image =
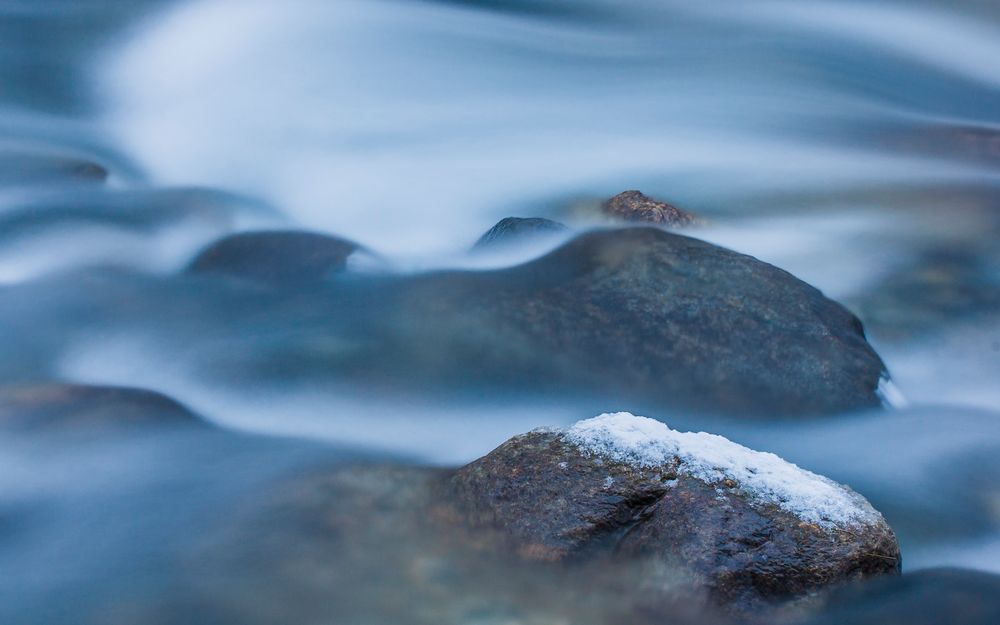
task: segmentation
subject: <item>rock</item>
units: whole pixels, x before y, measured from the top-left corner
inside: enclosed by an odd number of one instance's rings
[[[473,247],[474,251],[486,248],[493,248],[544,236],[562,233],[568,231],[568,227],[561,223],[543,218],[525,218],[507,217],[500,221],[481,237]]]
[[[169,598],[199,605],[198,614],[212,613],[211,623],[266,624],[281,622],[318,623],[395,623],[411,625],[435,625],[441,623],[552,625],[556,623],[662,625],[666,616],[672,625],[711,625],[723,622],[713,607],[697,600],[697,591],[686,586],[676,592],[647,592],[650,567],[640,560],[619,562],[615,567],[598,561],[561,566],[510,557],[496,540],[499,535],[455,524],[441,488],[452,472],[404,465],[374,465],[370,463],[293,475],[246,499],[246,507],[220,516],[225,522],[206,544],[199,544],[185,586]],[[152,607],[152,614],[178,614],[173,605]],[[127,622],[148,622],[138,616]]]
[[[656,200],[647,196],[636,190],[630,190],[616,195],[602,205],[604,214],[613,218],[631,222],[642,222],[671,227],[681,227],[693,225],[697,222],[697,218],[693,215],[668,203]]]
[[[512,438],[488,455],[458,470],[449,484],[460,516],[473,527],[500,529],[508,535],[509,547],[525,559],[552,562],[584,561],[607,553],[624,560],[653,557],[683,568],[707,588],[714,601],[739,610],[755,609],[776,601],[804,596],[840,582],[899,572],[899,550],[893,531],[863,497],[843,486],[785,462],[774,455],[755,452],[717,436],[676,432],[656,421],[621,413],[583,421],[566,430],[539,430]]]
[[[956,322],[981,319],[996,319],[1000,309],[1000,259],[993,250],[976,249],[974,245],[966,245],[960,249],[953,246],[925,249],[909,264],[895,271],[852,300],[853,304],[860,312],[869,326],[877,331],[880,338],[892,340],[904,340],[920,337],[951,327]]]
[[[187,271],[200,274],[217,274],[273,286],[299,285],[321,281],[334,273],[344,270],[350,256],[361,249],[356,243],[333,236],[303,231],[259,231],[236,234],[226,237],[212,244],[200,253],[190,265]]]
[[[62,183],[102,183],[108,178],[108,171],[103,165],[88,159],[67,154],[44,151],[17,151],[1,150],[0,155],[0,185],[8,185],[23,186],[35,184]]]
[[[170,469],[169,492],[187,493],[182,502],[147,499],[140,518],[155,520],[155,528],[172,518],[179,540],[169,544],[169,560],[139,567],[161,590],[153,594],[115,587],[90,597],[91,620],[73,615],[79,623],[227,623],[251,625],[280,622],[481,623],[687,625],[738,623],[772,614],[770,602],[797,598],[816,584],[876,574],[869,567],[893,568],[876,556],[895,547],[890,531],[859,495],[760,453],[753,456],[760,480],[749,473],[705,476],[692,456],[656,458],[662,447],[637,445],[633,450],[661,462],[641,464],[638,456],[616,456],[612,446],[585,453],[583,446],[595,444],[594,429],[584,422],[567,431],[536,432],[514,439],[486,457],[458,470],[413,465],[393,457],[339,456],[326,447],[298,448],[303,442],[257,440],[262,449],[245,449],[237,434],[221,431],[209,447],[202,436],[183,441],[185,462]],[[843,519],[833,520],[835,507],[789,511],[784,508],[804,498],[813,505],[825,495],[847,502]],[[805,488],[782,500],[767,500],[788,491],[788,475],[805,477]],[[207,513],[176,516],[191,501],[212,504]],[[176,488],[191,479],[200,484],[196,496]],[[711,449],[752,454],[724,441]],[[761,480],[774,478],[775,492],[758,490]],[[131,540],[143,537],[134,521],[129,526]],[[288,445],[278,454],[270,445]],[[120,508],[105,513],[119,518]],[[874,539],[882,531],[885,545]]]
[[[206,383],[239,385],[317,384],[361,400],[369,393],[386,397],[461,400],[462,396],[553,400],[581,407],[612,404],[633,411],[684,412],[689,415],[722,414],[743,418],[837,414],[882,406],[877,390],[885,367],[865,339],[861,324],[846,309],[786,272],[752,258],[694,239],[650,227],[588,232],[537,259],[518,266],[488,271],[437,271],[418,274],[359,273],[295,290],[247,289],[236,280],[215,281],[210,302],[199,279],[136,287],[109,280],[78,286],[81,295],[61,300],[58,318],[49,306],[33,314],[58,320],[63,333],[86,339],[91,326],[83,327],[75,318],[95,319],[106,325],[149,327],[166,348],[165,358],[178,358]],[[19,299],[40,292],[23,286],[7,298],[5,320],[25,318]],[[59,348],[53,329],[36,321],[19,332]],[[17,360],[0,358],[0,365],[17,372]],[[89,303],[97,291],[105,293],[99,306]]]
[[[926,569],[894,578],[885,578],[865,584],[852,585],[834,594],[823,613],[806,621],[808,625],[936,625],[944,623],[951,625],[993,625],[1000,622],[1000,575],[977,571],[949,568]]]
[[[152,391],[132,388],[93,386],[59,383],[41,383],[0,387],[0,431],[9,433],[54,434],[78,436],[103,435],[114,432],[126,432],[150,427],[203,426],[205,422],[183,405],[164,395]]]
[[[414,388],[487,386],[529,392],[628,402],[628,406],[750,416],[796,416],[838,413],[881,406],[877,390],[886,368],[866,340],[860,322],[846,309],[788,273],[754,258],[653,227],[588,232],[535,261],[503,270],[480,272],[456,271],[401,277],[370,285],[360,293],[338,290],[340,311],[327,320],[323,333],[340,337],[331,350],[316,352],[313,367],[334,367],[339,375],[375,377],[382,384]],[[293,356],[301,363],[318,342],[311,332]]]

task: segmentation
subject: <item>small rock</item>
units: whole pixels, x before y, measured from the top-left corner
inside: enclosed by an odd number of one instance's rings
[[[630,222],[642,222],[671,227],[683,227],[693,225],[698,221],[695,216],[673,205],[649,197],[636,190],[629,190],[615,196],[603,204],[603,212],[608,216]]]
[[[102,435],[112,432],[124,432],[143,427],[174,425],[185,426],[206,424],[203,420],[183,405],[165,395],[152,391],[132,388],[79,385],[53,382],[0,387],[0,431],[6,432],[75,435]]]
[[[189,273],[224,275],[230,277],[277,287],[284,287],[319,282],[337,272],[344,270],[350,256],[362,249],[356,243],[336,237],[317,233],[298,231],[258,231],[236,234],[222,239],[212,244],[198,255],[188,268]]]
[[[68,154],[43,151],[6,151],[0,151],[0,185],[26,186],[35,184],[86,183],[102,183],[108,178],[108,171],[103,165],[88,159]]]
[[[716,602],[741,610],[809,594],[840,582],[899,572],[900,560],[897,540],[883,518],[863,497],[843,486],[792,465],[771,454],[755,452],[718,436],[676,432],[653,420],[621,413],[583,421],[566,430],[539,430],[513,438],[489,454],[459,470],[451,480],[451,492],[463,518],[473,527],[501,529],[508,535],[511,548],[527,560],[558,562],[611,554],[620,559],[654,557],[686,569],[707,588]]]
[[[527,218],[507,217],[500,221],[481,237],[473,247],[474,250],[504,246],[517,242],[542,236],[562,233],[568,231],[568,227],[561,223],[543,218]]]

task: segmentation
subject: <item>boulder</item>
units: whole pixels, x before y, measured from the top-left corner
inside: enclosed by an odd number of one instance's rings
[[[256,231],[236,234],[224,238],[210,245],[197,256],[187,269],[190,273],[219,275],[278,287],[315,283],[345,269],[349,257],[361,249],[356,243],[333,236],[303,231]]]
[[[488,271],[455,270],[407,274],[356,272],[296,289],[250,288],[237,280],[214,280],[212,300],[206,300],[201,279],[182,278],[168,289],[105,287],[112,294],[100,308],[85,308],[90,319],[151,327],[165,346],[184,346],[171,357],[188,359],[193,374],[218,384],[320,384],[346,394],[462,399],[460,395],[552,400],[581,407],[612,404],[637,412],[683,411],[690,415],[722,414],[740,418],[829,415],[881,407],[878,389],[886,368],[866,340],[861,324],[849,311],[786,272],[748,256],[654,227],[586,232],[542,257],[521,265]],[[37,323],[24,330],[37,335]],[[149,319],[161,320],[159,332]],[[73,332],[87,333],[76,323]]]
[[[182,404],[157,392],[134,388],[94,386],[52,382],[0,387],[0,431],[8,433],[85,436],[130,432],[144,428],[203,426],[205,422]]]
[[[843,307],[785,271],[748,256],[691,238],[650,227],[588,232],[535,261],[498,271],[453,271],[401,277],[370,284],[360,292],[338,291],[340,309],[328,320],[324,331],[343,335],[333,350],[317,354],[317,371],[325,364],[346,376],[374,376],[383,384],[403,383],[411,388],[479,386],[629,402],[628,406],[748,416],[797,416],[838,413],[881,406],[878,389],[886,368],[866,340],[860,321]]]
[[[125,603],[131,612],[119,622],[184,623],[201,616],[215,623],[261,624],[279,622],[492,623],[496,622],[663,625],[704,625],[761,620],[787,608],[783,601],[826,588],[827,584],[897,571],[898,555],[891,530],[864,499],[845,488],[765,454],[757,454],[716,437],[677,434],[657,422],[621,415],[615,418],[635,427],[622,438],[608,437],[606,419],[584,421],[567,430],[538,431],[513,439],[485,457],[459,469],[417,466],[396,458],[339,459],[327,448],[316,454],[265,455],[194,454],[209,465],[182,465],[193,473],[245,465],[235,476],[246,480],[250,467],[261,468],[264,480],[242,485],[240,497],[211,499],[221,505],[194,532],[185,524],[182,545],[171,550],[168,589],[154,597],[127,597],[117,588],[106,607],[117,614]]]
[[[698,220],[695,216],[671,204],[651,198],[636,190],[629,190],[616,195],[602,205],[603,213],[608,217],[629,222],[641,222],[670,227],[683,227],[696,224]]]
[[[537,238],[566,232],[569,228],[561,223],[543,218],[526,218],[508,217],[501,220],[482,236],[473,247],[474,251],[501,246],[507,246],[511,244]]]
[[[664,625],[711,625],[725,623],[713,606],[695,600],[698,592],[686,586],[675,594],[646,591],[649,568],[642,562],[551,564],[510,557],[496,541],[496,534],[455,524],[442,488],[452,471],[401,464],[362,464],[329,467],[316,463],[309,469],[288,474],[247,494],[242,505],[214,516],[218,527],[202,531],[189,552],[176,558],[188,564],[170,578],[181,583],[163,596],[166,604],[146,604],[122,623],[190,623],[199,617],[214,624],[265,625],[276,623],[389,623],[403,625],[436,625],[441,623],[550,625],[554,623]],[[113,595],[116,612],[122,603],[120,592]],[[168,615],[166,619],[150,621],[151,616]]]
[[[717,602],[737,610],[755,609],[774,602],[805,596],[841,582],[900,572],[899,548],[892,530],[864,498],[848,488],[786,462],[772,454],[755,452],[718,436],[701,433],[679,433],[652,419],[620,413],[582,421],[565,430],[545,429],[514,437],[486,456],[460,469],[450,480],[450,491],[461,518],[472,527],[501,530],[507,537],[507,547],[528,560],[571,563],[613,553],[617,561],[652,557],[688,572]]]
[[[1000,575],[977,571],[952,568],[935,568],[909,573],[899,577],[881,579],[865,584],[851,585],[833,594],[820,614],[807,620],[807,625],[936,625],[944,623],[951,625],[992,625],[1000,622]]]

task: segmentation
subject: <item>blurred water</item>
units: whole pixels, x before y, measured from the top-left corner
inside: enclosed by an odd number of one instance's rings
[[[326,385],[294,385],[278,375],[224,382],[203,376],[208,354],[244,358],[302,321],[296,308],[265,318],[255,315],[256,299],[171,279],[202,246],[231,231],[274,225],[302,226],[353,238],[381,253],[392,270],[504,266],[539,255],[560,241],[483,257],[465,254],[477,237],[505,215],[546,216],[572,221],[569,205],[636,187],[698,213],[707,222],[690,234],[754,255],[790,271],[856,310],[912,409],[802,424],[740,424],[657,414],[677,427],[715,430],[850,484],[874,501],[900,533],[906,568],[953,564],[999,571],[1000,383],[1000,88],[1000,9],[979,0],[685,2],[669,0],[337,0],[0,0],[0,383],[46,378],[143,386],[167,392],[229,429],[314,440],[210,439],[117,442],[82,452],[0,443],[0,532],[0,574],[20,583],[0,590],[22,598],[9,612],[26,622],[72,622],[72,615],[45,612],[50,594],[72,587],[81,606],[136,574],[155,589],[170,550],[195,519],[224,513],[223,503],[292,468],[310,466],[330,442],[356,446],[386,458],[402,452],[432,465],[461,463],[534,426],[564,423],[623,406],[555,405],[486,396],[474,403],[395,402]]]
[[[982,60],[998,47],[995,28],[950,6],[918,9],[902,4],[772,2],[710,8],[683,2],[594,2],[550,5],[547,11],[505,11],[473,3],[295,0],[290,3],[218,0],[183,4],[141,31],[96,71],[109,128],[159,182],[212,184],[247,190],[282,206],[301,223],[332,230],[395,253],[451,249],[472,238],[506,212],[576,194],[609,195],[630,185],[661,193],[707,215],[750,209],[782,211],[865,188],[996,184],[996,150],[984,163],[972,158],[938,158],[919,149],[938,126],[995,129],[996,71]]]

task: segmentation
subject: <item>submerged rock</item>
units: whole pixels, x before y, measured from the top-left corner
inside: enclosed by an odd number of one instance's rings
[[[180,403],[157,392],[135,388],[92,386],[52,382],[0,387],[0,431],[22,433],[97,436],[155,426],[179,426],[204,425],[204,421]]]
[[[900,570],[899,548],[892,530],[864,498],[846,487],[785,462],[772,454],[755,452],[715,435],[676,432],[653,420],[621,413],[583,421],[566,430],[539,430],[512,438],[488,455],[462,468],[451,479],[450,488],[461,517],[473,527],[500,529],[508,536],[510,547],[527,559],[545,561],[578,561],[612,553],[616,560],[652,557],[685,570],[720,603],[742,610],[805,595],[840,582],[894,573]]]
[[[854,298],[853,304],[859,310],[869,326],[877,330],[880,338],[902,340],[926,335],[951,327],[954,323],[979,319],[997,319],[1000,309],[1000,259],[993,250],[976,249],[975,245],[967,245],[961,249],[947,248],[926,249],[910,264],[900,268],[865,292]]]
[[[329,327],[345,334],[337,349],[316,356],[346,376],[375,376],[383,384],[402,383],[422,389],[446,385],[506,387],[528,392],[594,397],[643,406],[739,415],[795,416],[836,413],[881,406],[876,390],[886,368],[866,340],[860,322],[846,309],[787,272],[753,258],[704,242],[651,227],[588,232],[537,260],[508,269],[483,272],[439,272],[374,283],[362,293],[337,292],[345,312],[336,315]]]
[[[712,625],[725,622],[714,607],[700,600],[696,589],[678,583],[676,594],[663,587],[649,593],[650,563],[636,559],[610,566],[605,562],[580,562],[570,566],[553,565],[512,557],[502,549],[495,533],[456,525],[441,491],[450,471],[409,466],[366,464],[315,470],[283,479],[246,499],[246,507],[223,516],[225,522],[206,545],[198,544],[187,580],[167,598],[168,604],[151,606],[150,613],[174,615],[167,623],[190,623],[184,616],[210,614],[212,624],[331,623],[389,623],[403,625],[437,625],[441,623],[552,625],[559,623],[594,625],[626,623],[637,625]],[[128,623],[147,623],[142,614],[133,614]],[[194,614],[182,612],[190,605],[198,606]]]
[[[607,625],[613,623],[699,625],[760,620],[787,607],[783,603],[836,582],[898,570],[898,553],[891,530],[863,498],[843,487],[777,459],[704,434],[679,434],[652,420],[621,415],[582,422],[567,430],[538,431],[513,439],[485,457],[459,470],[417,466],[390,457],[339,461],[328,451],[284,465],[278,456],[240,457],[240,462],[268,469],[267,478],[214,512],[210,526],[201,526],[171,555],[168,586],[154,597],[137,597],[125,605],[117,588],[107,608],[129,623],[187,623],[197,616],[215,623],[261,624],[279,622],[498,623]],[[203,454],[213,469],[226,457]]]
[[[94,161],[71,154],[36,150],[22,151],[0,150],[0,185],[23,186],[37,184],[61,184],[102,183],[108,178],[108,171],[104,166]]]
[[[630,190],[616,195],[602,205],[604,215],[629,222],[642,222],[671,227],[682,227],[692,225],[698,221],[695,216],[673,205],[649,197],[636,190]]]
[[[572,405],[614,404],[636,411],[684,411],[689,414],[726,414],[741,418],[834,414],[882,406],[877,390],[885,366],[866,341],[860,322],[844,308],[788,273],[754,258],[687,237],[652,228],[591,231],[532,261],[514,267],[485,271],[439,271],[416,274],[371,273],[308,283],[298,289],[247,289],[236,280],[218,280],[207,299],[201,278],[131,285],[116,280],[94,285],[66,284],[82,293],[37,311],[39,318],[56,318],[60,325],[24,324],[24,335],[56,344],[57,331],[87,340],[96,318],[106,327],[140,325],[165,347],[164,358],[183,359],[191,374],[211,384],[252,385],[320,384],[358,399],[371,395],[460,398],[464,395],[553,400]],[[7,318],[23,318],[18,299],[36,291],[21,287],[7,298]],[[92,294],[98,287],[104,295],[98,307]]]
[[[543,218],[524,218],[508,217],[501,220],[482,236],[473,247],[474,250],[504,246],[514,243],[547,235],[559,234],[568,231],[568,227],[561,223]]]
[[[257,231],[237,234],[226,237],[212,244],[200,253],[190,265],[188,271],[192,273],[222,275],[272,286],[286,286],[321,281],[334,273],[344,270],[350,256],[362,249],[356,243],[333,236],[303,231]]]
[[[939,568],[919,571],[894,578],[888,578],[861,585],[853,585],[834,594],[822,614],[807,621],[807,625],[937,625],[946,623],[950,625],[993,625],[1000,622],[1000,575],[977,571],[948,568]]]

